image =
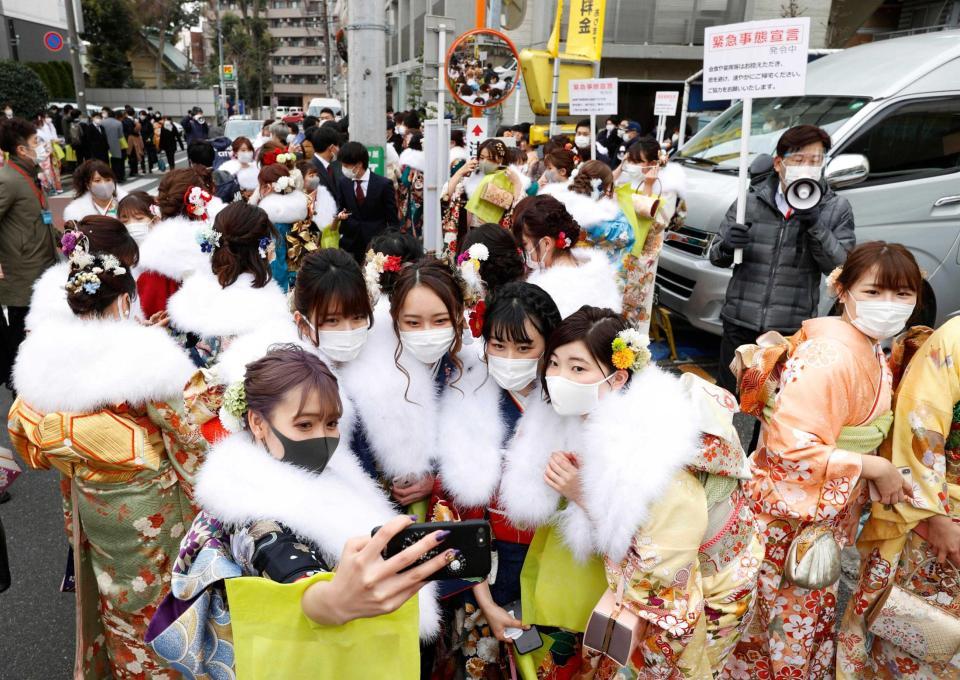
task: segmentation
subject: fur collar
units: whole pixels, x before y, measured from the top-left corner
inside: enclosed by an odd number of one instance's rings
[[[338,211],[336,202],[327,188],[322,185],[318,186],[315,197],[314,208],[313,221],[316,226],[322,229],[330,226],[336,217]]]
[[[249,164],[245,167],[241,166],[240,162],[236,159],[232,159],[222,163],[218,170],[227,172],[233,175],[237,180],[242,190],[252,190],[258,187],[258,178],[260,167],[256,162]]]
[[[337,564],[348,539],[369,536],[372,529],[389,521],[396,513],[382,491],[366,476],[353,456],[338,449],[321,475],[316,475],[275,459],[244,432],[227,438],[212,448],[198,473],[195,494],[203,509],[227,525],[238,528],[258,520],[269,519],[278,521],[317,546],[327,564]],[[421,593],[420,635],[425,640],[434,639],[439,631],[439,611],[434,594],[426,588]]]
[[[575,247],[572,252],[581,265],[576,267],[564,265],[557,265],[541,271],[534,271],[528,278],[528,282],[540,286],[555,300],[563,319],[585,305],[611,309],[618,313],[622,311],[622,294],[618,288],[616,270],[602,251],[587,247]]]
[[[594,551],[617,563],[625,556],[635,534],[649,518],[651,508],[666,492],[676,475],[696,458],[699,434],[696,417],[691,418],[690,403],[677,378],[650,366],[635,376],[627,391],[608,395],[594,413],[585,420],[558,417],[550,405],[542,402],[528,408],[507,453],[504,477],[501,487],[501,500],[510,519],[535,527],[556,520],[565,542],[578,560],[585,560]],[[543,481],[543,472],[552,452],[558,450],[574,451],[580,458],[584,502],[590,516],[574,503],[557,513],[560,496]]]
[[[79,221],[87,216],[101,214],[93,201],[92,193],[89,191],[71,201],[64,209],[63,216],[64,222],[71,221]],[[114,202],[118,203],[128,194],[123,188],[118,186],[115,191]]]
[[[401,167],[408,166],[423,173],[425,169],[425,155],[423,151],[409,148],[403,150],[399,157],[399,164]]]
[[[601,223],[615,220],[622,212],[616,200],[605,196],[597,199],[572,191],[568,184],[548,184],[549,191],[544,192],[553,196],[562,203],[573,218],[581,227],[585,229]]]
[[[274,281],[269,281],[261,288],[253,288],[253,276],[248,273],[241,274],[232,285],[222,288],[212,272],[206,271],[189,277],[178,292],[171,296],[167,307],[172,325],[179,330],[198,334],[203,337],[232,337],[251,332],[267,324],[289,323],[289,310],[287,298]]]
[[[266,212],[271,222],[278,224],[289,224],[300,221],[306,218],[308,209],[308,199],[302,191],[295,190],[287,194],[270,193],[259,201],[259,207]]]
[[[161,221],[152,227],[140,247],[140,257],[137,270],[141,272],[152,271],[178,282],[182,281],[192,273],[210,271],[210,255],[202,252],[196,240],[196,233],[203,226],[202,222],[192,220],[185,216],[175,216]]]
[[[14,383],[17,391],[28,404],[42,412],[87,412],[122,403],[138,405],[151,401],[178,397],[195,368],[181,347],[162,329],[142,326],[132,321],[84,320],[73,318],[68,321],[51,321],[31,332],[20,347],[14,369]]]
[[[30,308],[25,321],[26,331],[33,331],[48,323],[55,321],[65,321],[75,318],[67,303],[65,285],[69,276],[70,262],[62,261],[51,266],[35,281],[30,302]]]
[[[659,191],[661,195],[674,194],[682,198],[685,196],[686,188],[686,175],[682,167],[677,163],[667,163],[667,165],[663,166],[658,173],[659,183],[655,183],[654,189]],[[634,189],[638,188],[640,182],[634,184]],[[618,186],[622,184],[626,182],[618,182]]]
[[[466,147],[453,146],[449,151],[449,162],[451,166],[456,162],[461,160],[465,161],[468,157]]]
[[[445,390],[440,401],[438,448],[439,474],[443,488],[461,508],[480,508],[488,506],[496,492],[502,472],[502,448],[506,425],[500,413],[501,388],[488,374],[485,362],[473,351],[462,351],[459,356],[464,362],[464,374],[456,389]]]
[[[376,461],[386,478],[429,474],[437,447],[437,422],[438,398],[432,368],[423,364],[405,352],[401,352],[399,362],[406,370],[410,378],[408,390],[407,378],[394,363],[397,340],[387,306],[378,304],[375,310],[375,323],[359,356],[340,368],[343,390],[354,402]]]

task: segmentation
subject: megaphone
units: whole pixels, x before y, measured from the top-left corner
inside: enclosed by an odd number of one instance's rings
[[[809,178],[799,178],[790,184],[785,191],[785,198],[789,206],[795,210],[806,210],[814,207],[818,205],[822,199],[823,193],[820,183],[816,180]]]

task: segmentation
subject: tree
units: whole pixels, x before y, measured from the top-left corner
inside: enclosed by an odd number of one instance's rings
[[[225,13],[221,15],[221,31],[225,62],[236,64],[238,75],[239,97],[253,103],[258,107],[262,105],[265,91],[268,91],[272,80],[271,55],[275,48],[275,40],[270,33],[265,19],[261,17],[261,13],[266,7],[266,0],[239,0],[240,15]],[[217,50],[213,50],[213,54],[210,63],[211,72],[208,76],[208,82],[215,83],[219,82],[219,62]]]
[[[90,43],[88,55],[90,63],[93,87],[110,88],[129,87],[132,79],[132,67],[126,55],[133,45],[137,28],[129,0],[82,0],[84,24],[83,39]]]
[[[199,13],[199,6],[193,3],[170,0],[133,0],[136,16],[146,33],[158,39],[159,48],[157,54],[156,74],[158,88],[164,87],[163,50],[164,43],[173,42],[172,38],[184,28],[196,24]]]
[[[16,116],[31,119],[39,112],[46,108],[50,98],[46,87],[36,72],[22,63],[11,61],[0,61],[0,102],[9,102]]]

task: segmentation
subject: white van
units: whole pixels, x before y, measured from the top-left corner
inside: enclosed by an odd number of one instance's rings
[[[285,106],[278,106],[274,108],[274,116],[275,120],[279,121],[280,120],[289,113],[289,107]]]
[[[902,243],[912,251],[930,282],[922,311],[925,322],[939,324],[960,310],[960,43],[960,31],[946,31],[870,43],[832,54],[809,64],[805,96],[754,100],[750,155],[773,154],[776,143],[785,128],[806,123],[819,125],[830,133],[833,144],[825,162],[824,179],[853,205],[857,242],[880,240]],[[741,113],[737,102],[686,143],[672,161],[682,165],[686,174],[688,214],[684,228],[666,235],[657,273],[658,302],[682,314],[693,326],[718,334],[722,331],[720,315],[731,270],[712,267],[706,254],[736,193]],[[832,301],[821,295],[821,313],[828,309]]]
[[[322,109],[327,108],[332,110],[337,121],[342,117],[343,113],[342,107],[339,100],[334,98],[312,98],[304,115],[318,117]]]

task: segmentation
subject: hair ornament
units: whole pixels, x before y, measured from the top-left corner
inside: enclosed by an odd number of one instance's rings
[[[216,248],[220,246],[220,242],[221,234],[210,225],[205,225],[196,232],[195,238],[203,253],[211,253]]]
[[[269,259],[271,252],[271,246],[273,245],[273,241],[270,237],[266,236],[260,239],[258,243],[258,253],[262,259]]]
[[[557,236],[556,243],[557,247],[561,249],[567,249],[571,248],[573,244],[571,239],[567,235],[564,231],[560,231]]]
[[[402,259],[398,256],[381,253],[371,249],[366,254],[363,272],[369,297],[374,306],[383,292],[380,283],[380,276],[385,272],[399,272],[402,268]]]
[[[839,295],[838,281],[843,271],[843,266],[836,266],[826,278],[826,284],[828,292],[835,297]]]
[[[183,200],[184,205],[188,214],[194,218],[200,220],[206,220],[208,215],[207,210],[207,206],[214,196],[199,186],[192,186],[186,190]]]
[[[149,207],[149,212],[151,216],[157,219],[161,218],[161,211],[158,205],[152,203]]]
[[[264,166],[271,165],[276,163],[285,164],[296,161],[296,155],[287,149],[275,149],[270,151],[265,152],[262,157],[262,165]]]
[[[295,183],[292,177],[288,176],[281,176],[276,181],[271,184],[272,189],[275,193],[282,194],[288,194],[295,190]]]
[[[650,363],[652,357],[649,347],[649,336],[641,333],[634,327],[630,327],[619,332],[612,344],[612,365],[619,370],[629,370],[635,373],[643,369]]]
[[[71,255],[71,264],[79,270],[69,276],[65,289],[70,293],[83,293],[89,295],[95,295],[102,285],[101,275],[108,273],[114,276],[119,276],[126,274],[127,270],[116,257],[110,254],[103,254],[91,255],[86,248],[86,236],[82,236],[82,241],[78,242]]]
[[[243,418],[248,408],[246,398],[244,380],[238,380],[227,387],[223,396],[223,401],[218,416],[224,429],[232,433],[242,432],[243,428]]]
[[[473,337],[477,338],[481,337],[485,319],[486,309],[485,301],[480,299],[469,312],[468,317],[468,322],[469,328]]]
[[[603,183],[601,178],[596,177],[589,180],[591,187],[591,197],[594,201],[599,200],[602,194],[601,189]]]

